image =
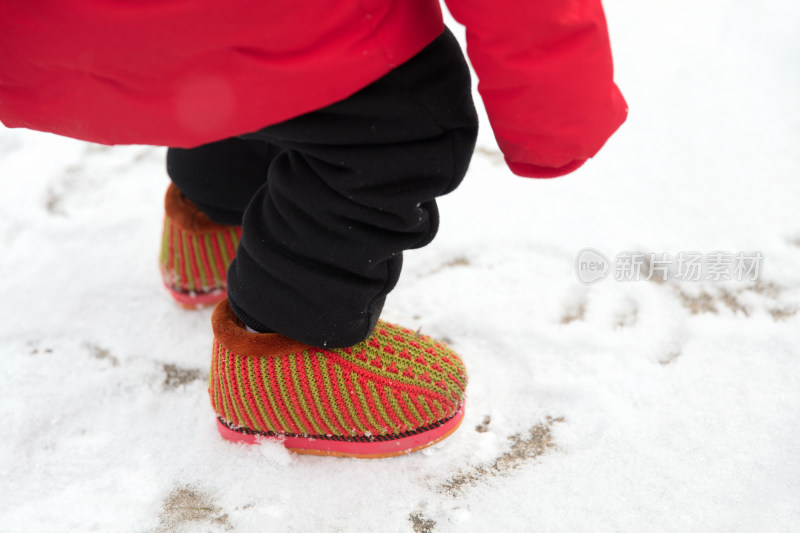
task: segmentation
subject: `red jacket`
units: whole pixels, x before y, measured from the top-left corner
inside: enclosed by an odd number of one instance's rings
[[[106,144],[146,144],[190,147],[258,129],[344,99],[418,53],[444,29],[438,0],[140,0],[0,0],[0,118],[8,127],[25,127]],[[605,21],[600,0],[448,0],[453,16],[467,27],[468,53],[479,78],[479,87],[497,139],[512,170],[520,174],[544,177],[569,172],[594,155],[626,117],[626,105],[613,80],[612,63]]]

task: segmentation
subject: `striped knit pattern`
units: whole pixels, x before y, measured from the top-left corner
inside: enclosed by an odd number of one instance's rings
[[[298,352],[259,357],[233,353],[215,338],[209,382],[209,391],[213,407],[223,422],[232,428],[248,432],[359,441],[370,439],[384,440],[401,437],[425,428],[435,427],[455,415],[462,403],[467,382],[466,372],[460,357],[446,346],[413,331],[381,321],[368,339],[350,348],[327,350],[312,348]]]
[[[231,226],[223,230],[208,232],[193,232],[180,227],[167,214],[164,221],[160,259],[160,267],[165,284],[172,290],[188,294],[201,294],[218,292],[226,289],[227,269],[234,257],[241,235],[241,226]]]

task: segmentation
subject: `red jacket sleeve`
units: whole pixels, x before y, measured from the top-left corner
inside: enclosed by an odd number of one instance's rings
[[[613,67],[606,23],[600,0],[447,0],[448,7],[456,20],[466,26],[468,54],[479,79],[479,91],[486,107],[494,134],[511,170],[517,174],[528,177],[552,177],[572,172],[594,155],[627,117],[627,104],[613,80]]]

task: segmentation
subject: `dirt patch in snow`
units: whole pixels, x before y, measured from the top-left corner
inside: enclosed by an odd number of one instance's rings
[[[772,317],[775,322],[785,320],[797,314],[798,310],[794,309],[771,308],[768,311]]]
[[[207,379],[207,375],[201,370],[192,368],[185,368],[179,367],[173,364],[165,364],[162,365],[165,376],[163,384],[166,390],[173,390],[192,382]]]
[[[662,366],[666,366],[671,364],[677,360],[681,356],[682,352],[680,350],[676,350],[669,353],[658,361]]]
[[[159,526],[156,531],[162,533],[179,531],[208,530],[208,526],[217,526],[213,529],[219,529],[227,531],[232,529],[228,516],[222,509],[216,506],[213,500],[209,495],[190,487],[184,487],[173,490],[166,498],[163,503]]]
[[[467,486],[474,485],[488,478],[503,475],[532,461],[556,447],[551,430],[553,424],[563,422],[563,417],[556,418],[548,417],[545,422],[533,426],[524,434],[516,434],[508,437],[511,444],[508,450],[496,458],[494,462],[490,464],[477,465],[468,470],[459,472],[439,485],[438,492],[456,495],[463,491]]]
[[[575,321],[579,321],[584,319],[586,311],[586,300],[581,300],[577,305],[572,308],[567,310],[561,317],[560,323],[565,325],[571,323]]]
[[[638,314],[639,312],[637,306],[632,302],[629,309],[622,313],[621,312],[617,317],[616,327],[621,328],[631,327],[635,326],[638,320]]]
[[[38,346],[38,341],[28,341],[27,345],[29,348],[29,355],[33,355],[44,354],[48,355],[53,353],[53,348],[47,347],[40,349]]]
[[[110,350],[101,347],[90,343],[86,343],[85,346],[86,348],[93,357],[99,360],[104,360],[109,362],[113,367],[119,366],[119,362],[118,358],[111,354]]]
[[[464,266],[468,266],[472,263],[466,257],[462,256],[459,256],[447,261],[442,263],[425,274],[420,275],[420,277],[428,276],[436,274],[446,269]]]
[[[409,521],[411,522],[414,533],[432,533],[435,529],[437,523],[433,520],[424,516],[421,512],[416,512],[409,515]]]
[[[491,417],[488,415],[486,415],[481,423],[475,427],[475,430],[480,433],[484,433],[488,431],[489,429],[489,425],[491,422]]]
[[[785,289],[773,283],[767,283],[759,280],[747,286],[735,289],[724,287],[710,287],[697,294],[690,294],[678,285],[672,285],[683,307],[694,315],[705,313],[718,314],[720,310],[726,308],[736,314],[741,314],[746,317],[750,316],[753,310],[739,299],[747,293],[757,294],[771,301],[767,310],[775,321],[784,320],[796,314],[799,310],[780,306],[777,301]]]
[[[64,171],[64,175],[61,178],[50,183],[47,188],[44,201],[44,206],[47,213],[52,216],[66,217],[68,214],[63,204],[65,199],[71,195],[74,194],[79,185],[79,176],[84,170],[83,166],[78,164],[67,166]]]

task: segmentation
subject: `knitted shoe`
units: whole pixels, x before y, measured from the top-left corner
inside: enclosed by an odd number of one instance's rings
[[[190,308],[215,304],[225,298],[227,270],[234,256],[241,234],[241,226],[227,226],[218,224],[212,221],[189,200],[181,194],[178,188],[171,183],[165,197],[165,215],[160,258],[160,265],[163,281],[173,298],[185,307]]]
[[[366,458],[378,458],[405,454],[427,447],[449,436],[460,425],[464,412],[464,392],[468,378],[460,357],[444,345],[424,335],[381,321],[367,340],[348,348],[327,350],[315,348],[274,333],[262,334],[247,332],[224,299],[215,309],[212,318],[214,338],[209,390],[212,404],[218,416],[218,430],[224,438],[236,442],[255,443],[259,437],[277,439],[287,448],[298,453]]]

